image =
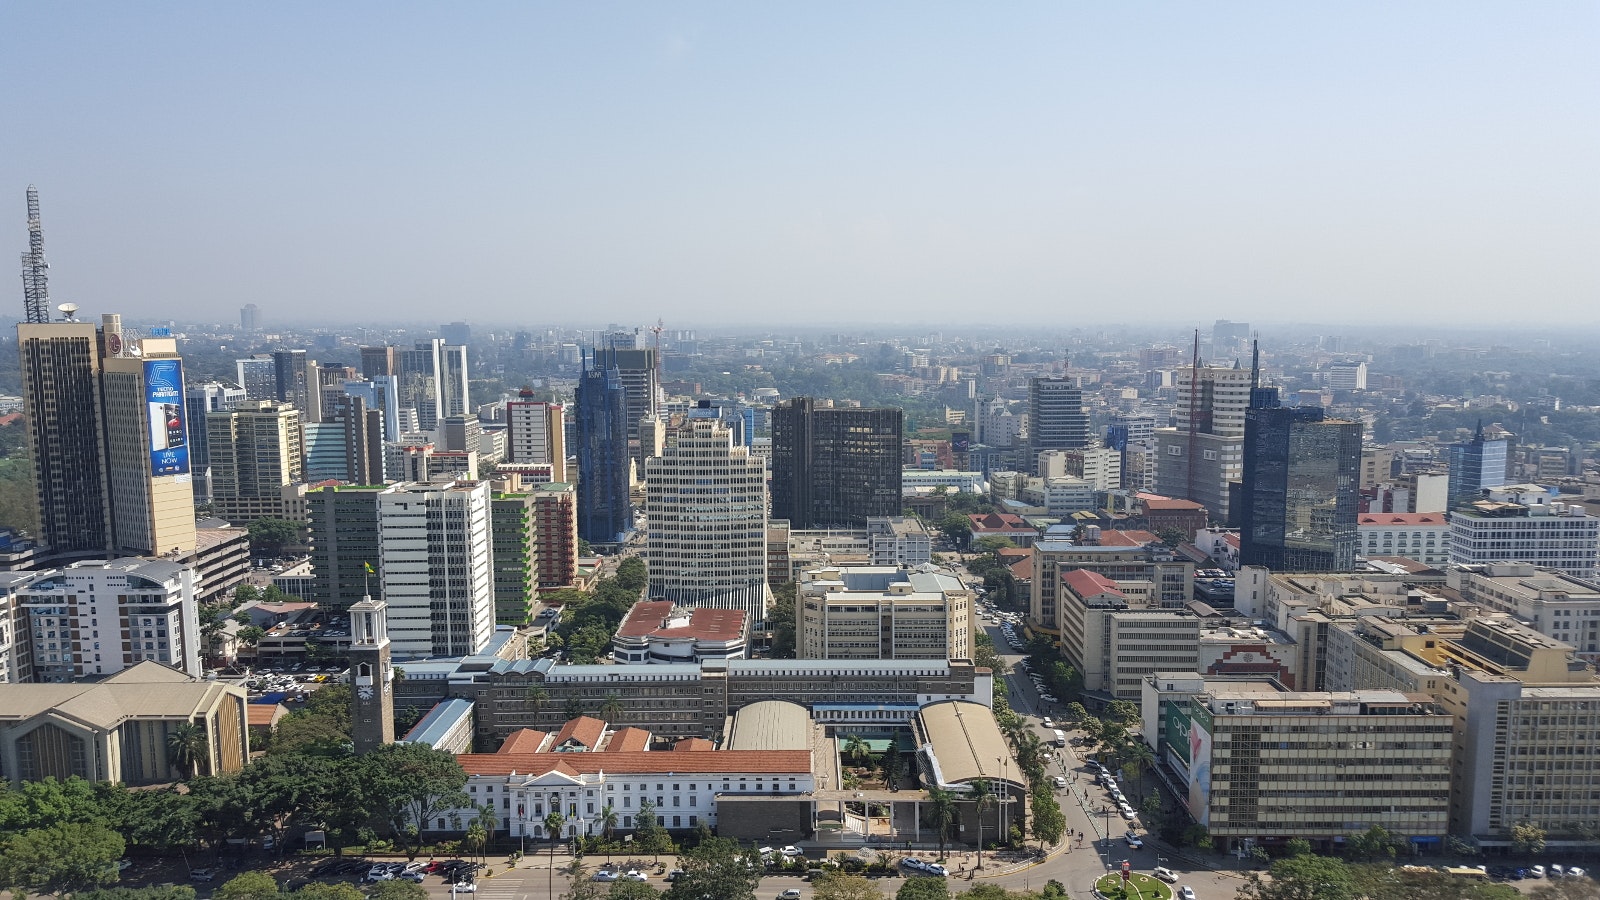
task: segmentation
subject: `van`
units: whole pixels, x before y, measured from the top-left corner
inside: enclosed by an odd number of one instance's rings
[[[1065,732],[1059,729],[1055,729],[1053,732],[1054,738],[1053,743],[1058,747],[1066,747],[1066,737]]]

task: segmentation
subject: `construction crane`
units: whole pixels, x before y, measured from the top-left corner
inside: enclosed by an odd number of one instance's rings
[[[35,186],[29,184],[26,193],[29,239],[29,250],[21,255],[24,289],[25,323],[48,323],[50,319],[48,296],[48,266],[44,256],[38,192]]]

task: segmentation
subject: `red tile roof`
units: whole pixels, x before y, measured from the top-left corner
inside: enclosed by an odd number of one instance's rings
[[[1359,515],[1358,520],[1358,525],[1406,525],[1410,526],[1421,525],[1445,525],[1447,521],[1444,513],[1370,513]]]
[[[644,729],[633,727],[624,727],[615,732],[605,746],[604,751],[608,753],[621,752],[634,752],[648,750],[651,739],[651,733]]]
[[[247,726],[252,727],[274,727],[279,719],[287,714],[287,709],[281,704],[250,703],[246,705],[247,711]]]
[[[1151,544],[1161,542],[1161,538],[1152,532],[1144,530],[1105,530],[1100,533],[1099,541],[1101,546],[1141,547]]]
[[[1121,591],[1111,579],[1092,571],[1083,569],[1074,569],[1062,574],[1061,581],[1080,597],[1090,597],[1107,593],[1123,596]]]
[[[1147,510],[1163,510],[1167,511],[1190,510],[1198,510],[1203,508],[1202,504],[1190,500],[1167,497],[1148,493],[1140,493],[1136,496],[1144,505]]]
[[[506,775],[514,771],[535,776],[553,771],[571,775],[607,773],[748,774],[811,774],[811,753],[807,750],[762,750],[752,751],[702,750],[670,753],[644,752],[598,753],[533,753],[457,754],[457,760],[469,775]]]
[[[1017,531],[1023,531],[1037,533],[1035,529],[1028,525],[1021,516],[1013,514],[990,513],[988,514],[969,514],[968,518],[974,532]]]
[[[660,629],[664,621],[675,606],[671,601],[640,601],[634,605],[618,628],[617,635],[625,637],[642,637]]]
[[[713,750],[715,746],[713,742],[705,738],[693,737],[679,740],[673,746],[673,752],[697,752]]]
[[[499,749],[498,753],[529,753],[536,752],[547,737],[547,733],[529,728],[523,728],[513,732],[505,741]]]
[[[674,607],[672,601],[640,601],[634,605],[618,629],[617,636],[637,638],[653,636],[669,638],[688,638],[711,641],[735,641],[744,633],[745,619],[743,611],[702,607],[690,611],[687,625],[673,628],[665,627]]]
[[[607,724],[601,719],[587,716],[582,716],[569,720],[557,734],[552,746],[561,746],[570,740],[575,741],[591,751],[598,746]]]

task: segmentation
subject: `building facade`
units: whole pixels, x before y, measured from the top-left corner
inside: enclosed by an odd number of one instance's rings
[[[802,573],[797,586],[797,657],[804,659],[963,659],[972,657],[972,593],[957,577],[941,572],[916,572],[895,567],[862,566],[821,569]]]
[[[1454,507],[1448,515],[1450,534],[1450,560],[1456,564],[1467,565],[1521,562],[1556,570],[1580,579],[1593,579],[1600,571],[1600,517],[1589,515],[1585,507],[1560,501],[1545,488],[1529,484],[1486,489],[1484,498]]]
[[[387,604],[388,629],[395,656],[403,657],[453,656],[472,655],[486,646],[495,626],[495,598],[490,527],[490,496],[488,483],[402,483],[387,488],[377,496],[378,527],[380,540],[382,595]]]
[[[1451,550],[1450,526],[1444,513],[1367,513],[1358,515],[1357,527],[1359,552],[1369,558],[1377,556],[1403,556],[1431,566],[1443,566],[1449,563]]]
[[[1040,453],[1047,450],[1081,449],[1089,446],[1091,437],[1089,417],[1083,402],[1083,393],[1076,380],[1065,378],[1037,377],[1029,379],[1028,395],[1031,462],[1029,470],[1038,475],[1037,464]]]
[[[766,463],[746,448],[733,446],[729,429],[714,419],[691,419],[675,432],[661,456],[646,461],[645,512],[649,535],[644,555],[649,569],[649,596],[690,608],[704,606],[742,610],[758,628],[765,621],[767,601],[766,512]]]
[[[1509,469],[1509,441],[1503,438],[1486,439],[1481,422],[1472,440],[1450,445],[1447,452],[1449,478],[1448,509],[1454,509],[1460,505],[1481,499],[1485,490],[1505,486]]]
[[[213,503],[216,515],[230,521],[244,524],[259,518],[289,518],[283,488],[304,479],[304,455],[301,412],[289,404],[275,401],[247,401],[235,409],[208,414],[205,422],[210,450]]]
[[[63,682],[115,674],[145,661],[156,662],[196,678],[202,673],[195,572],[191,568],[159,559],[124,558],[108,561],[83,561],[37,574],[16,590],[14,601],[23,610],[31,649],[32,681]]]
[[[898,408],[835,408],[818,405],[813,398],[801,397],[779,403],[771,412],[772,517],[789,520],[793,528],[863,527],[869,517],[898,516],[902,508],[901,452],[904,413]]]
[[[1268,399],[1247,411],[1244,465],[1238,519],[1240,528],[1242,565],[1261,565],[1275,571],[1336,572],[1352,570],[1356,552],[1362,424],[1326,418],[1321,407],[1278,407],[1275,390]]]
[[[507,428],[507,462],[515,464],[551,466],[551,481],[567,482],[565,435],[565,405],[558,403],[533,401],[531,391],[523,391],[518,400],[506,402],[505,409]]]
[[[591,543],[608,544],[622,541],[634,527],[634,513],[629,492],[632,461],[628,449],[627,399],[618,369],[600,367],[600,360],[586,358],[576,390],[576,432],[578,467],[578,515],[580,536]]]

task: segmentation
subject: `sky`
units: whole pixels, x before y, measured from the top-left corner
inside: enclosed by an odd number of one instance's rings
[[[516,2],[0,3],[0,248],[26,249],[25,186],[39,186],[53,301],[154,319],[235,323],[240,305],[258,303],[268,323],[494,322],[528,326],[665,323],[668,328],[787,323],[904,324],[1274,321],[1521,324],[1591,321],[1600,288],[1600,2],[841,3]],[[21,311],[20,277],[1,295]]]

